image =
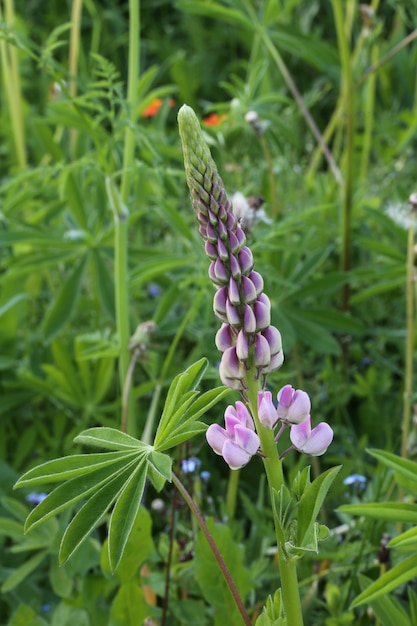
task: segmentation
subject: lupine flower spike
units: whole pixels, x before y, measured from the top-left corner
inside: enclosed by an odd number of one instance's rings
[[[205,243],[205,251],[210,261],[209,276],[216,290],[213,303],[214,313],[222,324],[216,335],[216,346],[222,354],[219,370],[221,381],[230,388],[239,391],[245,400],[249,381],[257,381],[264,390],[267,375],[280,367],[284,360],[280,330],[270,324],[270,302],[264,291],[264,283],[261,275],[255,271],[252,253],[246,244],[246,236],[240,221],[233,213],[232,206],[202,133],[200,125],[192,109],[184,104],[178,113],[179,128],[182,141],[187,182],[199,225],[199,232]],[[324,432],[321,423],[319,430],[310,428],[310,399],[306,393],[287,385],[278,393],[278,408],[273,405],[271,393],[263,390],[259,392],[258,405],[258,416],[260,424],[272,430],[281,421],[281,430],[287,426],[301,425],[308,420],[304,430],[294,432],[294,447],[309,454],[321,454],[318,448],[330,443],[328,431]],[[260,442],[251,416],[244,403],[238,402],[235,407],[227,407],[225,414],[225,429],[215,423],[209,427],[206,435],[209,443],[215,452],[223,457],[232,469],[242,468],[259,449]]]
[[[209,275],[216,290],[214,298],[214,313],[223,324],[216,336],[216,345],[223,354],[219,370],[222,382],[231,388],[241,391],[245,389],[245,377],[248,370],[254,366],[258,374],[263,376],[279,368],[283,362],[281,336],[278,329],[270,325],[270,301],[263,291],[264,284],[261,275],[254,270],[254,263],[251,251],[246,245],[246,236],[232,210],[232,206],[202,133],[199,123],[192,109],[184,104],[178,115],[180,133],[183,145],[186,176],[199,226],[199,231],[205,243],[205,251],[210,260]]]

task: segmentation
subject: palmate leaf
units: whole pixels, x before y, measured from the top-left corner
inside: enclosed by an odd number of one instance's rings
[[[129,479],[131,472],[130,464],[124,471],[118,473],[111,479],[106,482],[82,507],[77,513],[67,527],[61,542],[59,553],[59,560],[60,564],[65,563],[79,546],[88,536],[100,522],[119,494]]]
[[[74,441],[77,443],[81,443],[90,446],[104,448],[110,450],[117,450],[121,451],[132,450],[140,450],[144,452],[148,452],[152,450],[152,446],[144,443],[128,434],[113,428],[107,427],[95,427],[83,431],[75,437]]]
[[[114,571],[118,566],[122,557],[130,534],[138,514],[145,485],[147,472],[146,471],[146,463],[142,462],[136,469],[125,484],[121,493],[114,507],[110,520],[108,536],[108,546],[110,567]]]
[[[113,476],[114,477],[127,468],[138,462],[138,453],[131,454],[123,454],[118,462],[105,465],[92,472],[79,476],[67,481],[52,491],[29,515],[26,520],[25,527],[26,532],[62,511],[72,506],[77,502],[84,499],[103,485]]]
[[[64,457],[46,462],[29,470],[19,478],[15,484],[15,488],[32,486],[46,483],[59,482],[78,476],[83,475],[110,464],[115,463],[124,457],[124,453],[118,452],[113,452],[109,453],[83,454]]]

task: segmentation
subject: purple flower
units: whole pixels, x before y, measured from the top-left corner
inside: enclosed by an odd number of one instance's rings
[[[238,401],[236,407],[228,406],[225,412],[225,429],[217,424],[210,425],[206,433],[206,439],[216,454],[222,456],[231,469],[239,469],[245,466],[257,451],[260,445],[260,441],[258,436],[255,432],[255,428],[251,415],[243,403]]]
[[[285,385],[278,393],[277,400],[278,398],[277,416],[282,422],[290,425],[303,423],[309,416],[311,408],[311,404],[310,399],[307,393],[301,390],[294,390],[291,385]]]
[[[293,445],[298,451],[313,456],[320,456],[326,451],[333,439],[333,431],[327,423],[323,422],[319,423],[315,428],[311,429],[311,421],[309,415],[306,420],[301,423],[293,425],[290,432],[290,438]]]

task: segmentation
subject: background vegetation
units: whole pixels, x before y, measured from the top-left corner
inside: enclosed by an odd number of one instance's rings
[[[248,237],[273,307],[273,322],[282,332],[286,362],[269,380],[273,392],[286,383],[305,388],[313,399],[313,420],[328,420],[336,434],[323,465],[344,465],[323,514],[328,526],[337,528],[319,555],[304,561],[300,573],[307,625],[374,624],[379,607],[348,608],[362,588],[361,575],[376,580],[388,563],[377,556],[384,533],[398,534],[407,520],[355,518],[336,509],[341,505],[399,499],[409,491],[364,450],[377,447],[413,459],[417,442],[413,416],[413,362],[416,327],[414,312],[414,214],[408,198],[416,189],[417,76],[416,1],[396,0],[360,5],[354,0],[194,0],[125,2],[6,0],[1,4],[0,183],[0,367],[1,621],[5,624],[139,624],[148,616],[160,618],[172,527],[171,585],[168,624],[221,624],[228,599],[218,598],[218,575],[186,510],[170,488],[159,494],[147,489],[140,525],[147,530],[133,536],[130,554],[117,576],[110,576],[101,527],[68,564],[59,569],[56,558],[65,515],[23,537],[22,523],[38,495],[11,491],[19,475],[37,463],[81,450],[72,440],[86,426],[121,426],[121,382],[128,366],[128,339],[138,325],[152,319],[157,330],[146,340],[134,373],[127,429],[135,436],[152,432],[171,379],[204,354],[212,364],[205,385],[218,384],[212,289],[185,182],[175,113],[184,101],[200,115],[222,178],[230,192],[263,196],[269,223],[258,223]],[[227,518],[228,469],[198,437],[178,450],[177,463],[204,512],[225,523],[217,526],[218,540],[228,547],[242,593],[255,617],[278,584],[268,507],[256,461],[242,475],[235,519]],[[412,625],[417,603],[405,584],[394,592],[400,607],[406,606]],[[257,134],[244,115],[256,110],[262,130]],[[288,466],[292,477],[307,461],[294,456]],[[141,22],[133,53],[135,7]],[[192,468],[181,461],[198,456]],[[222,418],[219,405],[209,419]]]

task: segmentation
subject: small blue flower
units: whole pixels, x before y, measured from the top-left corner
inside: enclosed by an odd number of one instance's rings
[[[209,471],[205,470],[200,473],[200,475],[201,479],[205,482],[206,482],[210,479],[211,475],[211,473]]]
[[[47,493],[41,493],[31,492],[26,497],[26,499],[29,503],[33,504],[37,504],[36,505],[40,503],[47,497]]]
[[[148,288],[148,295],[149,297],[154,298],[160,295],[161,294],[161,290],[160,287],[156,284],[155,283],[151,283]]]
[[[367,480],[364,476],[357,474],[352,474],[345,478],[343,481],[344,484],[350,486],[357,486],[361,488],[364,488],[366,484]]]
[[[43,604],[41,607],[41,611],[43,612],[47,612],[51,610],[51,608],[52,608],[50,604]]]
[[[183,459],[182,462],[182,469],[184,473],[192,473],[201,466],[201,460],[198,458],[193,456],[188,459]]]

